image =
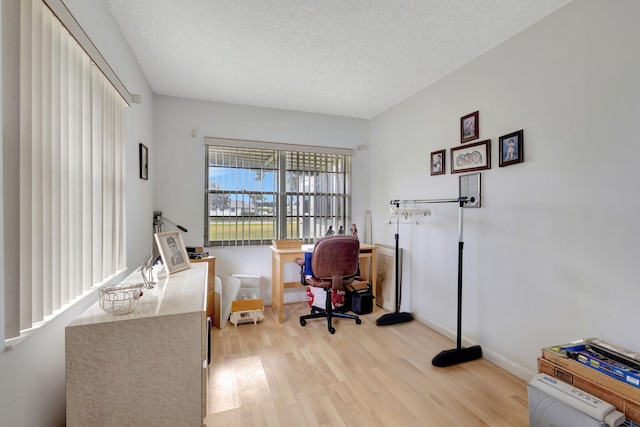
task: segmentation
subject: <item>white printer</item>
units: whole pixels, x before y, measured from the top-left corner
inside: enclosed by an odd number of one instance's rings
[[[619,427],[626,421],[624,414],[616,410],[614,406],[598,398],[546,374],[538,374],[528,383],[528,396],[530,427]]]

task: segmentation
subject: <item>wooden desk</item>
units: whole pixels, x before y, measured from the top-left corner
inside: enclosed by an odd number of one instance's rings
[[[284,289],[303,287],[299,280],[292,282],[284,282],[284,267],[286,263],[295,262],[295,258],[304,258],[304,251],[301,249],[278,249],[271,245],[272,255],[272,301],[271,305],[272,309],[278,310],[279,321],[281,324],[284,320]],[[361,276],[371,284],[372,290],[372,294],[376,296],[377,262],[377,246],[360,243],[360,270]]]

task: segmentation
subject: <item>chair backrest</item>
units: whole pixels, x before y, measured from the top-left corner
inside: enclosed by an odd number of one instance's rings
[[[333,235],[320,238],[315,242],[311,264],[314,276],[320,279],[329,280],[340,277],[341,278],[353,276],[357,275],[359,256],[359,248],[360,244],[357,237],[345,235]],[[333,289],[338,285],[334,283]]]

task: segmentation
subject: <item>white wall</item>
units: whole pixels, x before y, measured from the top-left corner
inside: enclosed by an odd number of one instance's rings
[[[364,229],[365,210],[369,208],[369,167],[368,163],[369,149],[356,150],[359,146],[368,144],[368,131],[369,121],[365,120],[326,115],[198,101],[156,95],[154,116],[156,141],[151,167],[155,175],[154,186],[156,190],[154,208],[161,211],[170,220],[187,228],[189,233],[182,233],[186,245],[204,245],[205,217],[205,149],[203,136],[346,148],[355,149],[353,158],[352,219]],[[235,273],[262,275],[261,293],[267,304],[271,303],[271,253],[268,247],[235,248],[209,249],[210,254],[216,256],[216,271],[218,275],[229,275]],[[288,293],[284,301],[304,301],[305,296],[296,291]],[[165,222],[165,231],[177,228]],[[296,270],[286,271],[295,280]]]
[[[152,107],[152,93],[109,11],[103,0],[65,0],[65,3],[130,92],[142,95],[144,103],[132,105],[126,112],[126,145],[127,213],[126,217],[127,237],[127,267],[137,268],[149,255],[151,249],[152,217],[152,182],[138,180],[138,143],[143,142],[153,150]],[[17,344],[12,350],[0,353],[0,426],[63,426],[65,422],[64,343],[64,329],[67,324],[97,300],[95,295],[91,295]],[[2,204],[14,206],[6,200],[12,196],[4,192]],[[3,0],[3,7],[10,1],[17,2],[21,0]],[[0,310],[4,310],[4,303],[0,296]]]
[[[393,244],[393,230],[382,224],[391,199],[417,199],[458,197],[458,175],[429,176],[429,153],[447,147],[447,171],[450,167],[449,148],[460,146],[459,118],[479,109],[480,139],[492,141],[492,169],[482,172],[482,209],[465,209],[463,335],[471,342],[481,344],[487,357],[527,380],[537,371],[536,362],[541,348],[593,335],[631,349],[639,350],[636,327],[640,320],[637,308],[640,292],[635,267],[638,256],[637,241],[640,236],[636,214],[640,206],[635,173],[640,152],[636,130],[640,107],[640,56],[636,55],[640,29],[635,21],[640,14],[640,2],[629,0],[610,2],[582,0],[570,4],[375,119],[371,123],[371,171],[389,169],[389,174],[371,174],[374,237],[382,243]],[[405,251],[403,309],[413,311],[419,319],[455,339],[457,283],[457,208],[453,205],[431,205],[433,215],[423,227],[401,226],[400,241]],[[525,163],[498,168],[498,137],[523,128]]]

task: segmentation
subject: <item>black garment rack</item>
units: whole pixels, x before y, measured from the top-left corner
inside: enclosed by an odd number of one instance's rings
[[[455,349],[445,350],[436,355],[432,360],[432,364],[437,367],[444,367],[477,359],[482,357],[482,351],[481,347],[477,345],[465,348],[462,347],[462,289],[463,255],[464,242],[463,237],[463,226],[464,204],[468,202],[474,202],[475,198],[463,196],[453,199],[439,199],[391,200],[391,204],[399,210],[401,205],[413,205],[443,203],[458,203],[459,207],[458,232],[458,290],[457,313],[457,344]],[[400,215],[398,211],[397,215],[395,239],[395,276],[396,310],[394,313],[389,313],[378,318],[376,322],[378,326],[388,325],[410,321],[414,317],[409,313],[404,313],[400,312],[401,297],[401,290],[399,282],[399,274],[400,270],[399,259],[399,219]]]

